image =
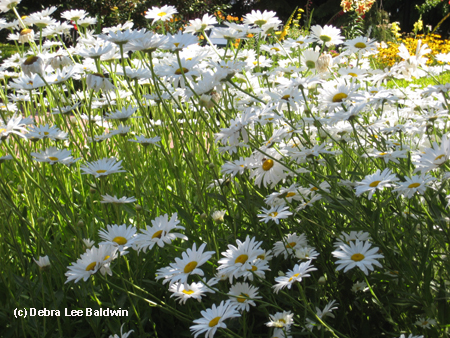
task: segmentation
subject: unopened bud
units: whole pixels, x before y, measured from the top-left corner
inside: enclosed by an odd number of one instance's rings
[[[321,276],[318,281],[318,284],[323,285],[326,283],[326,278],[323,276]]]

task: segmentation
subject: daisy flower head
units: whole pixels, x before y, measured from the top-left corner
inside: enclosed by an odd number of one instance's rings
[[[71,155],[71,151],[64,149],[60,150],[55,147],[50,147],[46,149],[43,152],[39,153],[32,152],[31,154],[37,162],[47,162],[51,164],[52,165],[59,162],[59,163],[63,163],[68,160],[73,159]]]
[[[135,196],[129,197],[124,196],[118,199],[116,195],[112,196],[111,196],[108,194],[104,195],[102,195],[102,200],[101,202],[102,204],[107,203],[120,204],[131,203],[136,202],[136,198],[133,197]]]
[[[213,251],[209,251],[203,252],[206,246],[206,243],[203,243],[197,250],[196,243],[194,243],[192,249],[188,249],[182,253],[182,258],[175,258],[175,263],[171,263],[169,267],[162,268],[157,271],[157,275],[156,280],[164,278],[163,284],[170,282],[170,286],[176,282],[183,283],[187,286],[187,280],[190,275],[199,275],[203,277],[204,273],[199,267],[208,261],[215,252]]]
[[[263,222],[267,223],[271,220],[272,220],[277,224],[279,224],[279,220],[288,218],[289,216],[293,214],[293,213],[289,211],[289,207],[287,206],[282,205],[278,206],[275,206],[269,209],[262,208],[263,212],[262,214],[258,214],[258,217],[261,217],[260,221]]]
[[[390,169],[387,168],[380,172],[379,168],[374,174],[368,175],[360,182],[356,182],[357,186],[356,187],[356,196],[360,196],[363,192],[369,192],[368,200],[371,199],[376,190],[382,190],[386,187],[390,187],[393,186],[393,183],[399,180],[394,173],[393,175]]]
[[[216,223],[220,224],[224,222],[224,217],[226,213],[226,210],[217,210],[213,212],[211,216],[215,223]]]
[[[343,42],[343,38],[340,34],[340,29],[337,28],[330,25],[326,25],[322,27],[318,25],[311,26],[311,37],[320,44],[324,44],[328,47],[341,44]]]
[[[116,88],[103,74],[97,73],[92,73],[94,74],[89,74],[86,78],[86,83],[87,89],[90,89],[95,91],[104,90],[102,91],[108,92],[112,90],[115,90]]]
[[[428,148],[423,152],[418,160],[413,162],[416,166],[415,172],[420,171],[421,173],[425,173],[432,170],[437,168],[446,162],[450,157],[450,139],[448,135],[444,135],[441,140],[441,144],[440,146],[434,141],[432,148]]]
[[[207,292],[214,293],[216,292],[209,287],[217,283],[217,280],[211,278],[207,285],[201,282],[195,283],[191,283],[190,285],[186,285],[178,283],[174,283],[174,284],[170,286],[169,291],[172,292],[171,298],[176,297],[180,304],[185,304],[188,299],[197,299],[200,303],[204,295],[205,297]]]
[[[270,24],[274,24],[278,25],[282,22],[276,17],[276,12],[272,11],[268,11],[266,10],[262,12],[258,10],[252,10],[251,13],[244,15],[244,24],[252,24],[261,27],[264,25]]]
[[[333,315],[332,311],[338,309],[337,305],[338,305],[335,300],[333,300],[327,304],[323,310],[320,310],[317,306],[316,309],[316,316],[322,320],[324,320],[325,317],[329,317],[334,318],[334,313]],[[307,330],[312,331],[315,326],[319,329],[321,328],[321,325],[316,323],[315,321],[308,318],[306,320],[307,323],[305,327]]]
[[[165,5],[160,8],[155,6],[154,6],[150,9],[147,10],[145,17],[147,19],[153,19],[152,24],[153,24],[157,21],[161,20],[162,21],[167,21],[171,19],[173,15],[178,13],[178,12],[174,6]]]
[[[409,199],[413,197],[417,193],[423,195],[428,187],[430,183],[436,180],[436,178],[431,176],[428,174],[424,174],[419,176],[415,175],[410,178],[409,177],[405,177],[406,182],[402,182],[392,191],[397,192],[398,195],[402,195]]]
[[[76,284],[81,278],[85,281],[92,275],[96,273],[100,270],[103,275],[106,273],[112,275],[111,269],[109,267],[110,262],[117,257],[117,248],[107,245],[100,245],[98,248],[96,247],[89,249],[74,263],[73,262],[71,266],[67,266],[69,271],[64,274],[67,277],[66,284],[74,279]]]
[[[250,306],[257,306],[253,300],[254,299],[258,299],[263,297],[258,296],[258,288],[247,283],[236,283],[230,287],[228,294],[230,298],[231,303],[236,306],[237,310],[242,311],[250,311]]]
[[[255,178],[255,185],[267,187],[268,185],[272,188],[279,182],[286,177],[285,168],[279,161],[283,156],[274,148],[270,148],[266,149],[266,153],[272,157],[265,157],[261,154],[257,154],[254,158],[254,162],[255,163],[251,164],[252,170],[250,174],[250,178]]]
[[[350,52],[358,54],[359,58],[363,53],[370,52],[376,52],[377,48],[376,43],[377,42],[367,37],[359,36],[355,38],[350,40],[346,40],[344,43],[345,48]]]
[[[65,11],[61,13],[61,17],[69,21],[77,21],[86,17],[87,13],[86,11],[78,9],[75,9],[71,10]]]
[[[203,19],[199,19],[189,20],[189,26],[185,28],[185,33],[196,33],[212,28],[214,24],[217,24],[217,19],[213,16],[208,14],[204,14],[202,18]]]
[[[317,259],[317,258],[319,254],[315,249],[316,248],[306,246],[295,250],[295,255],[297,259],[302,260],[306,260],[304,261],[310,260]]]
[[[281,328],[274,328],[273,332],[271,337],[274,338],[292,338],[292,336],[290,334],[289,330],[288,330]]]
[[[79,167],[83,172],[83,174],[93,174],[96,178],[109,175],[109,174],[121,172],[126,172],[126,170],[123,170],[121,164],[122,160],[118,161],[114,158],[105,158],[88,163],[84,166]]]
[[[281,241],[277,241],[274,245],[273,252],[275,256],[279,256],[279,255],[283,254],[285,259],[287,259],[289,255],[294,255],[296,250],[297,250],[308,245],[306,236],[304,234],[298,235],[295,233],[289,234]]]
[[[292,312],[288,311],[284,311],[282,312],[278,312],[273,315],[270,315],[270,321],[266,323],[266,326],[271,327],[279,328],[283,328],[287,330],[289,330],[291,325],[294,323],[293,318],[294,314]]]
[[[262,242],[256,242],[255,237],[251,238],[247,236],[245,241],[236,240],[237,244],[237,247],[233,245],[229,244],[228,247],[229,248],[226,252],[222,252],[222,254],[225,258],[220,259],[218,262],[220,264],[217,269],[221,272],[229,276],[230,284],[233,280],[233,277],[237,278],[243,273],[247,273],[247,271],[252,269],[252,262],[256,260],[258,256],[264,253],[264,250],[260,249]]]
[[[420,317],[414,324],[422,328],[427,328],[427,329],[433,326],[437,325],[437,324],[436,320],[430,318]]]
[[[359,94],[356,93],[358,86],[353,83],[346,82],[343,80],[336,81],[331,81],[324,84],[322,89],[319,89],[319,99],[321,103],[322,107],[326,108],[329,110],[331,110],[357,98]]]
[[[357,240],[355,242],[351,241],[349,245],[345,244],[341,245],[338,250],[332,252],[333,256],[337,258],[336,264],[338,264],[337,271],[344,269],[344,273],[355,267],[360,268],[367,276],[369,270],[372,271],[374,270],[373,264],[379,267],[383,266],[375,259],[384,258],[384,256],[377,253],[380,249],[377,247],[371,247],[371,243],[367,241],[365,242]]]
[[[130,334],[134,332],[134,330],[131,330],[125,333],[122,332],[123,326],[126,324],[122,324],[120,331],[120,337],[116,334],[108,336],[110,337],[108,338],[128,338]]]
[[[141,233],[139,234],[134,247],[138,251],[142,250],[144,253],[149,249],[151,250],[155,244],[162,248],[165,244],[169,244],[177,238],[187,241],[189,239],[185,235],[178,233],[171,232],[172,230],[177,229],[186,230],[183,226],[177,225],[181,222],[177,218],[177,213],[174,213],[169,220],[168,214],[160,216],[155,219],[151,221],[152,227],[144,229],[141,229]]]
[[[194,338],[203,333],[205,333],[205,338],[212,338],[219,327],[220,328],[226,328],[225,320],[230,318],[241,317],[235,305],[230,302],[232,301],[228,300],[227,301],[223,301],[217,306],[213,303],[212,307],[204,311],[201,311],[202,318],[194,320],[193,323],[197,325],[190,326],[190,329],[194,335]]]
[[[297,264],[293,267],[293,269],[288,271],[285,276],[282,276],[275,278],[275,282],[277,282],[277,284],[273,286],[275,294],[277,293],[286,286],[289,290],[294,282],[301,282],[304,277],[310,277],[309,272],[317,270],[318,269],[311,265],[312,260],[308,260],[308,261]]]
[[[103,229],[99,229],[99,236],[104,240],[99,245],[110,245],[117,248],[121,255],[124,255],[128,253],[126,249],[132,246],[136,239],[136,228],[131,225],[128,228],[125,224],[121,225],[107,225],[107,230]]]
[[[0,3],[0,13],[4,13],[16,7],[21,1],[22,0],[1,0]]]

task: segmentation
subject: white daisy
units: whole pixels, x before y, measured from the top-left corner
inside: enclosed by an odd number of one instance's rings
[[[282,312],[278,312],[274,314],[276,315],[270,315],[270,321],[266,323],[266,326],[270,327],[283,328],[287,330],[289,330],[290,326],[294,323],[293,318],[294,314],[292,312],[288,311],[284,311]]]
[[[260,249],[262,242],[256,242],[256,238],[251,238],[247,236],[245,241],[236,240],[238,246],[236,247],[230,244],[228,246],[229,249],[225,252],[222,252],[222,255],[226,257],[221,259],[217,262],[220,264],[217,269],[221,272],[229,276],[230,283],[232,283],[233,277],[238,278],[242,273],[246,273],[251,267],[252,262],[257,259],[258,255],[263,254],[264,250]]]
[[[367,276],[368,274],[368,270],[374,271],[373,264],[379,267],[383,266],[375,259],[384,258],[384,256],[377,253],[379,249],[378,247],[371,247],[371,243],[367,241],[364,242],[357,240],[355,242],[351,241],[348,245],[344,244],[339,247],[339,250],[332,252],[333,256],[337,258],[336,264],[338,264],[337,271],[344,269],[344,273],[355,267],[359,267]]]
[[[145,17],[147,19],[153,19],[152,25],[153,24],[157,21],[161,20],[162,21],[167,21],[171,19],[173,15],[178,13],[178,12],[174,6],[165,5],[160,8],[158,7],[153,6],[152,8],[147,10]]]
[[[263,298],[260,296],[258,296],[258,288],[247,283],[236,283],[230,287],[228,294],[230,298],[231,303],[236,306],[239,311],[250,311],[250,306],[257,306],[253,300]]]
[[[58,149],[55,147],[49,147],[42,152],[40,153],[32,152],[31,155],[36,158],[35,159],[36,161],[41,162],[47,162],[53,165],[54,164],[60,162],[58,163],[63,163],[66,161],[72,160],[73,158],[71,155],[71,151],[64,149]]]
[[[312,260],[308,260],[308,261],[295,265],[292,270],[288,271],[285,276],[282,276],[275,278],[276,285],[273,286],[275,294],[277,293],[286,286],[289,290],[294,282],[301,282],[304,277],[310,277],[309,272],[317,270],[318,269],[311,265]]]
[[[234,304],[231,304],[230,300],[222,301],[217,307],[214,303],[211,308],[201,312],[202,318],[194,320],[193,323],[197,325],[190,326],[190,329],[195,338],[200,334],[205,333],[205,338],[212,338],[219,327],[222,328],[226,328],[224,321],[225,320],[230,318],[241,317],[237,310]]]
[[[425,174],[420,176],[416,175],[411,177],[405,177],[405,182],[398,183],[399,185],[392,191],[397,193],[398,195],[402,195],[409,199],[413,197],[416,193],[416,192],[422,195],[425,193],[426,189],[430,187],[429,184],[437,179],[429,175],[430,174]]]
[[[288,218],[289,216],[293,214],[293,213],[289,211],[289,207],[287,206],[279,205],[281,206],[275,206],[269,209],[262,208],[263,212],[263,214],[258,214],[257,216],[261,218],[260,221],[263,222],[267,223],[271,220],[272,220],[277,224],[279,224],[279,220]]]
[[[205,284],[201,282],[196,283],[194,282],[189,285],[179,284],[181,283],[175,283],[169,287],[169,291],[172,292],[171,298],[176,297],[180,304],[185,304],[188,299],[197,299],[200,303],[204,295],[205,297],[207,292],[214,293],[216,292],[209,287],[217,283],[217,279],[210,279],[210,281]]]
[[[206,246],[206,243],[204,243],[197,249],[196,245],[194,242],[192,249],[188,249],[182,253],[182,259],[178,258],[179,257],[175,258],[175,263],[171,263],[170,266],[162,268],[157,271],[157,275],[156,279],[164,279],[163,284],[170,282],[170,286],[176,282],[183,283],[187,286],[187,280],[190,275],[199,275],[203,277],[204,273],[199,267],[208,261],[215,252],[211,251],[203,252]]]
[[[172,230],[177,229],[185,230],[186,229],[182,226],[177,225],[180,223],[177,217],[177,213],[174,213],[169,221],[168,214],[163,215],[156,218],[156,219],[151,221],[153,226],[145,229],[141,229],[141,233],[139,234],[134,247],[138,251],[142,250],[144,253],[149,249],[151,250],[155,244],[162,248],[166,244],[171,244],[171,242],[177,238],[182,239],[186,241],[188,240],[187,236],[179,233],[171,233]]]
[[[33,259],[37,265],[38,265],[41,270],[44,270],[49,268],[51,264],[49,259],[48,256],[40,256],[38,260],[37,260],[33,258]]]
[[[337,45],[342,43],[344,38],[340,34],[340,29],[334,27],[330,25],[326,25],[322,27],[318,25],[311,26],[311,37],[316,41],[321,44],[325,43],[328,48],[333,45]]]
[[[112,196],[111,196],[108,194],[105,195],[101,195],[102,199],[101,203],[108,203],[119,204],[132,203],[136,201],[137,200],[133,197],[135,196],[129,197],[124,196],[118,199],[116,195]]]
[[[368,175],[360,182],[355,182],[358,186],[355,188],[356,192],[356,196],[360,196],[363,192],[369,192],[368,200],[371,199],[376,190],[382,190],[386,187],[390,187],[394,185],[393,182],[397,182],[399,180],[394,173],[393,175],[390,169],[386,168],[381,173],[378,169],[374,174]]]
[[[70,266],[67,267],[69,271],[64,274],[67,276],[66,284],[74,279],[76,284],[81,278],[85,281],[92,275],[100,270],[102,274],[109,273],[107,274],[112,275],[109,265],[112,260],[116,258],[116,254],[117,248],[107,245],[101,245],[98,247],[93,247],[92,249],[88,249],[77,261]]]
[[[283,254],[285,259],[287,259],[289,255],[295,255],[295,250],[299,249],[308,245],[306,236],[304,234],[298,235],[295,233],[289,234],[281,241],[277,241],[274,245],[273,251],[275,256],[279,256],[279,255]]]
[[[124,255],[128,253],[126,249],[132,246],[136,239],[136,227],[130,225],[128,228],[125,224],[121,225],[115,225],[107,225],[107,230],[103,229],[99,229],[99,235],[104,241],[99,244],[102,245],[110,245],[117,248],[121,255]]]
[[[118,161],[114,158],[104,158],[94,162],[88,163],[84,166],[79,167],[83,172],[83,174],[92,174],[97,178],[102,176],[106,176],[113,173],[126,172],[126,170],[123,170],[121,164],[122,160]]]

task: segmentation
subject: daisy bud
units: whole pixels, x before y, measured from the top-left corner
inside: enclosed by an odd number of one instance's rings
[[[46,219],[42,217],[38,217],[37,219],[38,223],[43,223],[45,220]]]
[[[224,216],[226,212],[225,210],[221,210],[219,211],[215,211],[212,215],[213,220],[218,224],[220,224],[224,222]]]
[[[138,211],[138,212],[142,210],[142,207],[140,205],[136,205],[136,211]]]
[[[39,267],[41,271],[44,271],[49,269],[50,267],[50,262],[48,256],[43,256],[39,257],[39,260],[33,259],[35,262]]]
[[[213,169],[215,167],[214,163],[211,163],[208,165],[210,169]]]
[[[91,187],[89,190],[91,194],[95,193],[96,191],[96,189]]]
[[[326,283],[326,280],[324,276],[321,276],[318,281],[318,284],[323,285],[327,284]]]
[[[84,222],[81,220],[80,219],[77,223],[77,226],[82,227],[84,226]]]
[[[71,59],[67,56],[63,55],[56,55],[56,56],[50,59],[49,62],[49,63],[53,69],[63,68],[72,64],[72,63]]]
[[[317,63],[317,70],[319,73],[323,73],[328,71],[329,68],[333,65],[332,56],[329,54],[323,54],[318,58]]]
[[[204,220],[208,217],[206,213],[202,213],[200,216],[201,219]]]
[[[17,192],[20,194],[24,193],[24,190],[22,186],[20,185],[18,185],[17,188]]]

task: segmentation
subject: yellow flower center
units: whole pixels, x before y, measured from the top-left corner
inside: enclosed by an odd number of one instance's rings
[[[248,294],[241,293],[241,295],[237,297],[237,301],[240,303],[244,303],[245,301],[249,296]]]
[[[352,76],[353,77],[357,77],[357,74],[352,72],[348,73],[348,75]]]
[[[356,262],[358,262],[364,259],[366,257],[362,254],[358,253],[354,254],[351,257],[352,260]]]
[[[354,47],[359,48],[361,49],[366,47],[366,43],[365,45],[363,42],[359,42],[355,44]]]
[[[264,161],[262,167],[264,171],[268,171],[272,168],[274,164],[273,160],[269,159]]]
[[[162,17],[168,14],[165,12],[161,12],[157,14],[159,17]]]
[[[213,327],[217,325],[221,317],[219,316],[217,317],[216,317],[210,321],[208,325],[210,326],[208,327]]]
[[[409,185],[408,188],[416,188],[420,186],[422,184],[418,183],[413,183]]]
[[[290,277],[288,281],[291,282],[294,278],[299,277],[300,274],[298,273],[296,274],[294,274],[291,278]],[[279,320],[284,322],[284,320],[283,319]]]
[[[377,187],[378,185],[381,181],[375,181],[371,183],[368,185],[371,187]]]
[[[153,236],[152,235],[152,239],[155,238],[161,238],[163,230],[158,230],[160,231],[155,232]]]
[[[437,156],[435,159],[435,161],[439,160],[444,157],[445,157],[445,154],[444,154]]]
[[[48,158],[52,161],[58,161],[58,158],[56,157],[50,157]]]
[[[290,242],[292,243],[288,243],[287,247],[292,248],[294,248],[295,247],[297,243],[295,242]]]
[[[182,69],[180,68],[175,71],[175,74],[178,75],[182,74],[183,73],[188,73],[189,71],[188,69],[183,67]]]
[[[235,264],[239,263],[243,264],[247,261],[248,257],[249,256],[245,254],[241,254],[243,255],[238,256],[235,261]]]
[[[268,216],[273,217],[277,217],[278,213],[276,212],[272,212],[271,214],[270,212]]]
[[[106,172],[108,170],[97,170],[96,173],[101,174]]]
[[[104,261],[109,259],[110,257],[108,254],[106,257],[105,255]]]
[[[85,270],[87,271],[91,271],[94,270],[97,263],[98,262],[93,262],[91,263],[87,266]]]
[[[291,96],[288,94],[283,96],[282,95],[281,99],[286,100],[288,100]]]
[[[127,242],[126,238],[125,238],[121,236],[116,236],[118,237],[115,237],[112,241],[120,245],[123,245],[127,243]]]
[[[272,47],[271,50],[280,51],[280,49],[275,47]]]
[[[183,293],[190,295],[194,293],[194,291],[192,290],[182,290]]]
[[[336,103],[338,102],[342,102],[346,97],[347,99],[348,95],[344,93],[339,93],[335,95],[334,95],[332,99],[332,102]]]
[[[381,153],[380,152],[379,156],[383,156],[388,154],[385,152]]]
[[[292,197],[296,195],[294,192],[289,192],[288,194],[287,192],[286,198]]]
[[[189,273],[193,271],[196,267],[198,263],[195,261],[193,261],[189,263],[185,266],[184,271],[184,273]]]

